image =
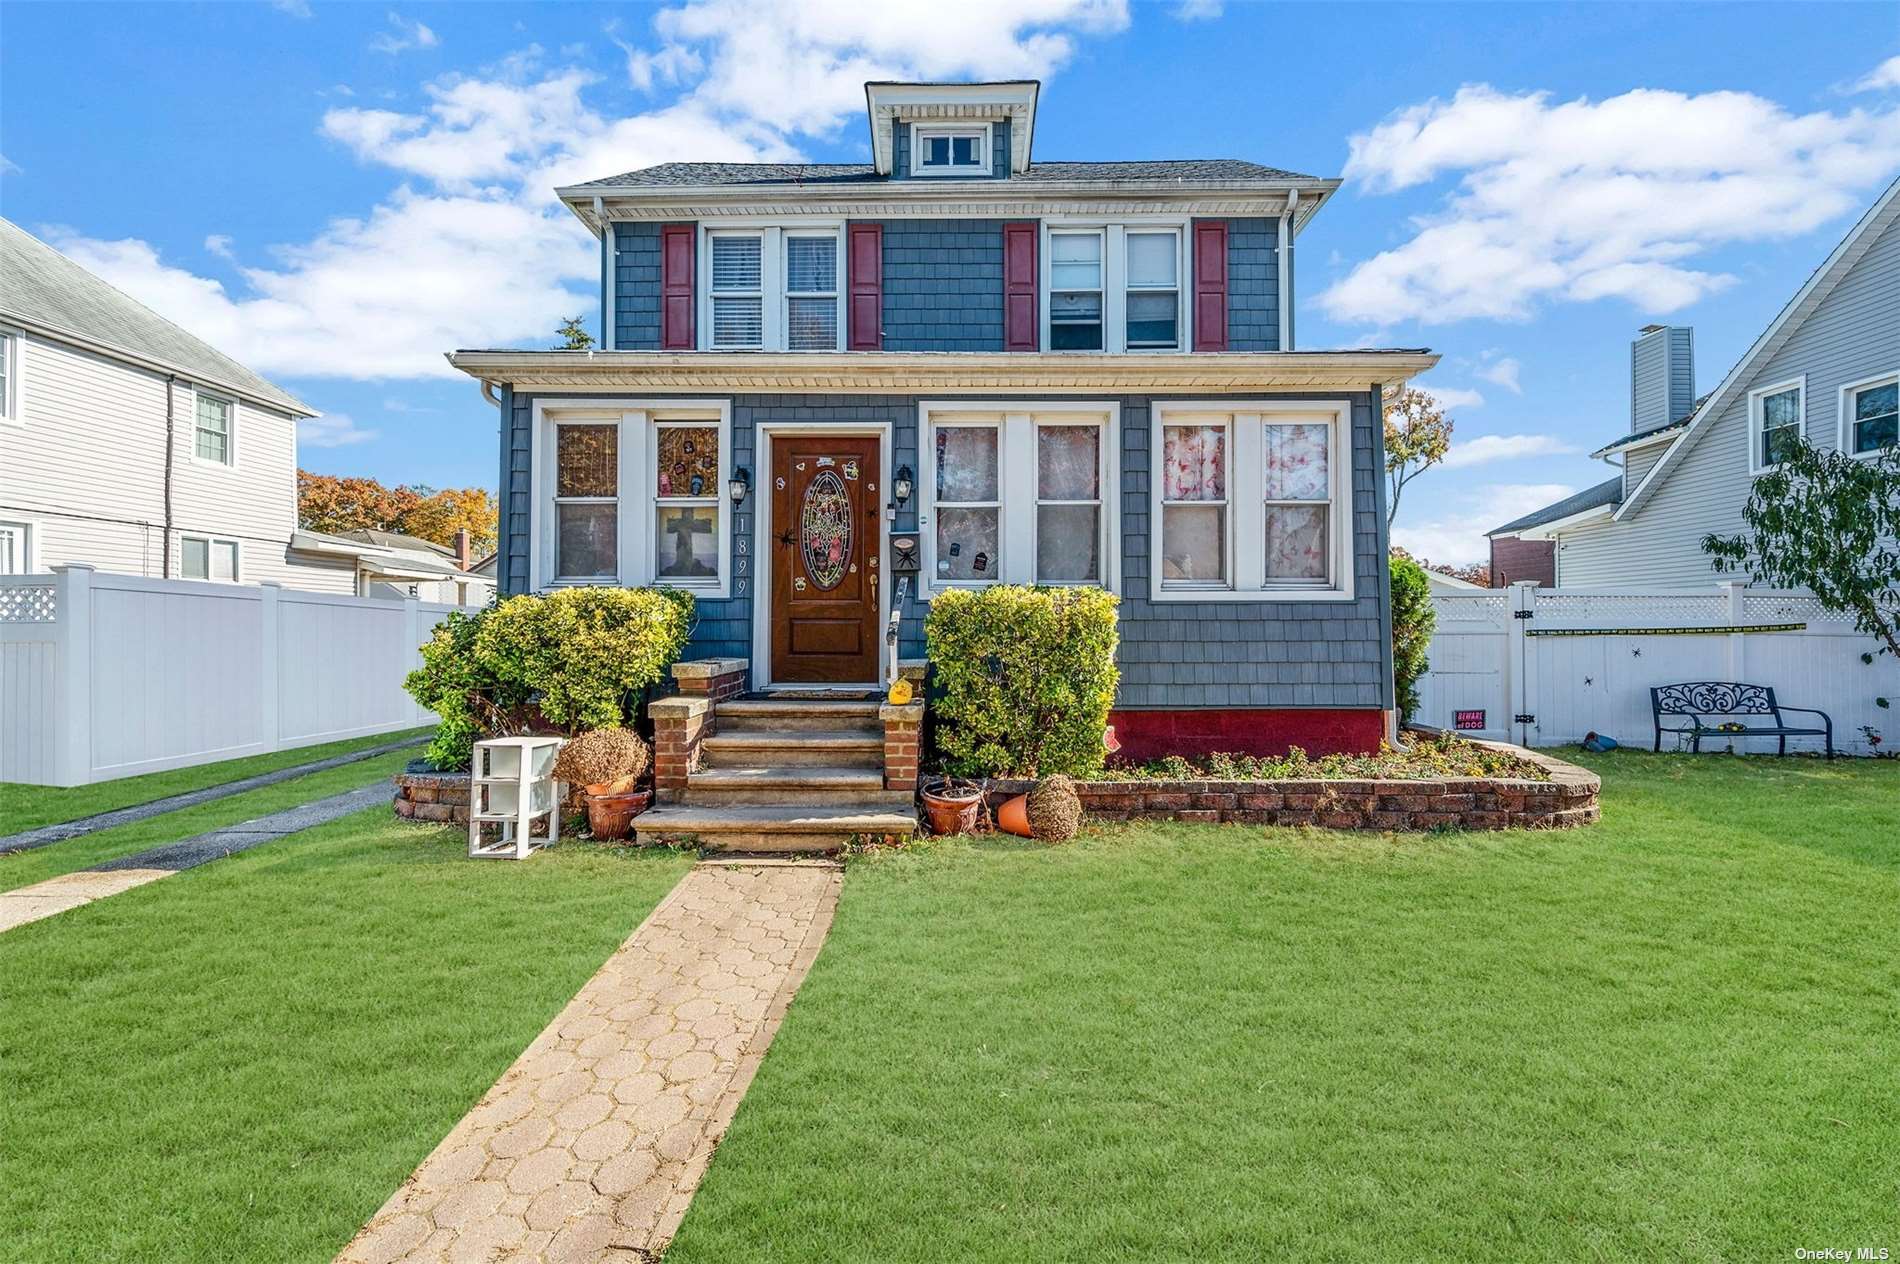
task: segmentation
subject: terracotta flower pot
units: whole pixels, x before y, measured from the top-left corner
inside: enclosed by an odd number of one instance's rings
[[[1024,837],[1034,837],[1027,815],[1027,794],[1019,794],[1004,801],[996,810],[996,822],[999,829],[1005,832]]]
[[[582,790],[589,795],[611,795],[622,794],[635,788],[637,777],[627,776],[610,781],[583,785]]]
[[[649,805],[652,792],[645,790],[628,790],[623,792],[604,794],[588,794],[586,800],[590,833],[598,840],[624,839],[631,833],[633,818]]]
[[[951,788],[943,792],[928,790],[922,792],[926,820],[932,834],[945,835],[974,831],[982,798],[981,791],[974,788]]]

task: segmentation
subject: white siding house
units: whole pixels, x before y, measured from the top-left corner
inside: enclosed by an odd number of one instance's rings
[[[1642,427],[1597,453],[1623,465],[1621,485],[1594,505],[1519,531],[1520,537],[1555,540],[1557,586],[1569,588],[1691,588],[1720,580],[1699,544],[1705,534],[1735,534],[1743,529],[1742,510],[1766,456],[1763,427],[1771,418],[1792,417],[1809,443],[1820,448],[1870,451],[1892,440],[1885,422],[1854,429],[1855,406],[1885,408],[1886,391],[1900,381],[1900,181],[1888,188],[1719,386],[1683,418]],[[1641,358],[1633,362],[1633,399],[1642,396]]]

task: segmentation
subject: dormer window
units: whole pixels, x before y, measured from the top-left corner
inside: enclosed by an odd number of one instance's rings
[[[990,173],[990,141],[988,125],[973,127],[919,126],[913,129],[913,175],[946,175],[985,176]]]

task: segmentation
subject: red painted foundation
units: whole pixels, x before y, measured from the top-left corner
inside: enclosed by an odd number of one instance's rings
[[[1112,710],[1109,719],[1121,748],[1116,761],[1140,763],[1171,754],[1192,758],[1215,752],[1283,757],[1292,746],[1301,746],[1309,755],[1375,753],[1385,732],[1384,713],[1375,709],[1285,709],[1229,710]]]

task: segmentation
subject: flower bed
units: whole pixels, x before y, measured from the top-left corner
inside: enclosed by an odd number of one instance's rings
[[[1499,743],[1463,743],[1486,750],[1484,763],[1499,771],[1478,775],[1430,775],[1416,763],[1391,755],[1382,775],[1326,775],[1318,769],[1376,765],[1381,757],[1337,757],[1305,763],[1306,775],[1295,777],[1168,777],[1156,771],[1123,770],[1102,779],[1075,782],[1086,814],[1096,820],[1154,819],[1264,825],[1313,825],[1343,829],[1390,830],[1534,828],[1568,828],[1597,821],[1600,781],[1594,773],[1547,755]],[[1033,781],[1001,780],[990,783],[993,802],[1028,790]],[[1255,768],[1284,761],[1253,761]],[[1245,767],[1236,760],[1223,767]]]

